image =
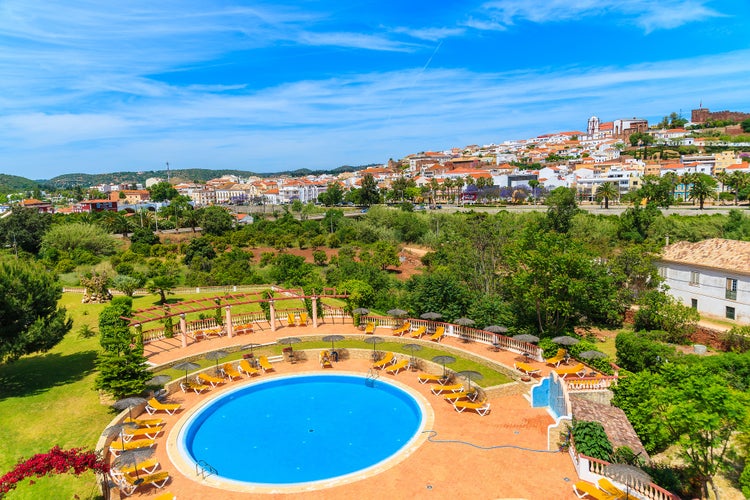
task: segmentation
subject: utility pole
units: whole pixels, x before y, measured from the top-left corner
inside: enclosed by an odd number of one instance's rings
[[[167,181],[169,184],[170,180],[170,169],[169,164],[170,163],[166,162],[167,176]]]

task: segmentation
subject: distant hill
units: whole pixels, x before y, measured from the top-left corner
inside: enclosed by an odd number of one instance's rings
[[[56,188],[70,188],[78,185],[85,186],[104,184],[129,184],[144,183],[149,178],[167,178],[167,170],[158,170],[154,171],[122,172],[95,174],[78,173],[61,175],[48,180],[41,180],[37,183]],[[360,170],[369,166],[343,166],[330,170],[319,170],[301,169],[290,171],[267,173],[257,173],[246,171],[227,169],[214,170],[210,169],[186,169],[170,170],[169,174],[173,182],[204,182],[225,175],[234,175],[242,177],[256,176],[263,177],[274,177],[284,175],[295,177],[300,177],[310,175],[330,174],[335,175],[340,173]]]
[[[13,193],[21,191],[32,191],[40,185],[36,182],[23,177],[4,174],[0,174],[0,193],[6,194],[9,193]]]

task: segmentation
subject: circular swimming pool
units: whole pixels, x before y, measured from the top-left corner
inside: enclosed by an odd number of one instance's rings
[[[390,383],[381,380],[373,381],[361,376],[347,375],[305,375],[278,378],[238,388],[214,400],[191,416],[180,430],[177,440],[178,450],[194,464],[209,464],[222,480],[261,485],[296,485],[341,477],[375,466],[397,453],[415,439],[424,423],[424,414],[420,405],[410,394]]]

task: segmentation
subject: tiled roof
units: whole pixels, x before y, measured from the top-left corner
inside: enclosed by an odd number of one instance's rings
[[[662,252],[661,260],[704,267],[730,270],[744,274],[750,274],[750,242],[714,238],[695,243],[683,241],[665,247]]]
[[[570,399],[573,416],[577,420],[597,422],[601,423],[614,449],[624,446],[628,447],[635,453],[649,461],[649,456],[624,412],[619,408],[606,404],[594,402],[577,395],[571,395]]]

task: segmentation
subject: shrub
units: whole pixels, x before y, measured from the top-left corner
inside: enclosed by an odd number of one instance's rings
[[[617,335],[615,342],[617,353],[617,364],[621,367],[629,371],[636,373],[640,372],[644,370],[657,368],[663,363],[674,358],[676,354],[675,348],[660,342],[648,339],[642,332],[630,333],[632,332],[623,332]]]
[[[575,420],[573,424],[572,434],[575,442],[575,447],[578,452],[593,458],[609,461],[613,452],[613,447],[606,434],[602,425],[597,422],[579,421]]]

